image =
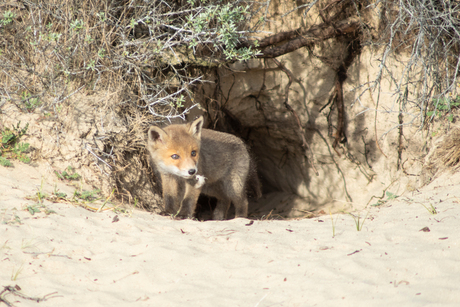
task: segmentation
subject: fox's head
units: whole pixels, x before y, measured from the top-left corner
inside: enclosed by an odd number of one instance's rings
[[[148,136],[148,141],[147,148],[153,161],[159,169],[159,172],[171,174],[188,179],[196,175],[197,171],[200,149],[200,144],[203,121],[203,117],[200,117],[187,125],[171,125],[163,129],[156,126],[149,127]]]

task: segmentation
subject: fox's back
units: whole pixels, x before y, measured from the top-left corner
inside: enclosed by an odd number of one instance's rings
[[[207,129],[203,129],[201,137],[200,156],[198,169],[198,173],[206,177],[208,182],[212,183],[224,177],[230,179],[232,174],[239,174],[244,176],[245,178],[249,168],[250,158],[246,146],[241,139],[233,135],[212,130]]]

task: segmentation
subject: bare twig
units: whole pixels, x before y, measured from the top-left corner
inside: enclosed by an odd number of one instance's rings
[[[6,286],[2,287],[4,288],[0,293],[0,302],[4,302],[8,307],[13,307],[14,305],[7,300],[4,296],[7,293],[20,297],[24,299],[35,301],[38,303],[43,301],[47,301],[49,299],[57,297],[57,292],[54,292],[46,295],[42,297],[32,297],[25,295],[20,292],[21,288],[20,287],[16,285],[16,286]]]
[[[427,116],[427,111],[432,110],[434,115],[440,106],[441,99],[450,107],[453,100],[448,97],[455,97],[459,94],[458,81],[460,69],[460,59],[458,55],[460,48],[460,31],[459,25],[460,7],[457,1],[449,0],[440,2],[420,0],[404,0],[396,2],[387,0],[380,0],[374,5],[379,5],[380,19],[383,27],[379,32],[379,40],[373,42],[377,47],[382,46],[379,70],[372,84],[371,89],[380,92],[382,79],[387,76],[394,88],[393,92],[394,106],[386,112],[413,116],[410,124],[417,124],[421,127],[435,115]],[[404,50],[408,50],[410,55],[409,59],[403,62],[404,67],[402,73],[396,74],[390,68],[390,60],[394,59],[395,55]],[[409,114],[395,106],[399,104],[412,107],[415,113]],[[416,93],[411,95],[406,95],[407,92]],[[381,151],[378,141],[377,146]],[[400,122],[398,128],[402,126]]]

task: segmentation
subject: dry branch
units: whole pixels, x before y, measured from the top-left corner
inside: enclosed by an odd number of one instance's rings
[[[335,23],[321,23],[323,24],[313,26],[305,31],[299,29],[287,32],[283,32],[265,39],[260,42],[260,46],[267,46],[267,48],[262,50],[258,58],[274,58],[289,53],[306,46],[311,46],[314,44],[331,38],[338,37],[353,33],[360,29],[360,24],[354,19],[349,19]],[[289,41],[281,45],[272,48],[271,46],[289,39]]]
[[[38,303],[45,301],[49,300],[47,299],[58,297],[56,292],[51,293],[46,295],[42,297],[32,297],[25,295],[20,292],[21,288],[17,285],[15,286],[3,286],[4,289],[0,292],[0,302],[6,303],[5,304],[10,307],[11,307],[15,306],[7,300],[4,296],[9,293],[15,296],[21,297],[21,298],[34,301]]]

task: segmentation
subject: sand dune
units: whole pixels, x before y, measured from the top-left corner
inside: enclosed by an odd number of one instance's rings
[[[58,181],[51,175],[43,176],[46,170],[16,163],[16,168],[0,167],[0,286],[15,286],[26,296],[47,299],[40,302],[24,299],[5,289],[1,298],[16,306],[310,306],[460,306],[460,264],[460,176],[446,175],[419,191],[403,195],[378,207],[360,212],[362,222],[366,215],[361,231],[357,231],[354,219],[346,214],[332,215],[335,222],[335,237],[330,215],[311,219],[282,221],[274,220],[265,221],[244,219],[202,222],[172,219],[136,210],[126,214],[107,211],[96,213],[68,203],[45,203],[46,208],[57,212],[47,215],[43,212],[32,215],[24,208],[35,202],[23,198],[41,189],[50,194],[54,188],[71,194],[74,189]],[[438,213],[430,214],[427,209],[432,204]]]

